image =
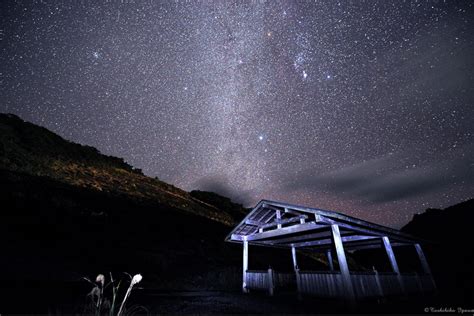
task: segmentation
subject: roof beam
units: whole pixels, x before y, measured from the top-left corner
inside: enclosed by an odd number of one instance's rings
[[[246,236],[248,241],[253,241],[267,239],[297,233],[303,232],[320,229],[325,229],[328,227],[325,225],[321,225],[314,222],[309,222],[302,224],[298,224],[291,226],[281,228],[263,232],[257,233],[250,235]]]
[[[318,240],[308,241],[288,244],[288,246],[292,246],[297,248],[302,247],[309,247],[316,246],[331,245],[332,241],[329,236],[328,239]],[[342,243],[347,242],[364,241],[378,239],[382,238],[378,236],[369,236],[357,235],[355,236],[351,236],[341,237]],[[346,247],[346,245],[343,246]]]
[[[302,206],[292,205],[285,203],[267,200],[263,200],[263,202],[267,207],[274,206],[274,207],[289,208],[299,211],[314,213],[344,221],[354,224],[367,227],[368,228],[380,231],[385,233],[381,235],[392,234],[396,236],[401,236],[398,238],[406,238],[404,239],[409,240],[414,237],[404,233],[396,230],[392,228],[369,222],[362,220],[346,215],[332,211],[323,210],[323,209],[304,207]]]
[[[381,237],[386,236],[378,231],[375,231],[361,227],[356,226],[349,224],[337,221],[335,221],[325,216],[320,216],[319,222],[329,225],[337,224],[341,228],[342,228],[365,234],[373,235],[377,234],[381,234],[378,236]],[[403,237],[396,234],[387,234],[387,235],[395,240],[397,240],[407,242],[414,242],[411,240]]]
[[[273,222],[265,224],[265,223],[253,220],[247,220],[246,219],[245,224],[255,226],[257,226],[264,229],[266,228],[273,227],[279,225],[283,225],[296,222],[300,222],[301,219],[305,219],[308,217],[305,215],[300,215],[300,216],[287,219],[277,219]]]
[[[330,238],[330,233],[328,229],[327,231],[323,231],[316,233],[309,234],[305,235],[290,237],[285,238],[276,240],[274,242],[279,244],[282,243],[292,243],[306,241],[313,239]]]

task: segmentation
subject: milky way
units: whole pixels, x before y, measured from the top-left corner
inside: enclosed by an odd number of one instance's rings
[[[474,65],[473,6],[471,2],[327,1],[91,1],[11,1],[1,3],[1,73],[0,112],[9,112],[50,129],[70,140],[97,147],[103,153],[121,157],[144,172],[187,190],[198,189],[217,191],[249,206],[264,198],[335,210],[384,224],[399,226],[427,207],[444,207],[473,197],[474,187],[474,124]]]

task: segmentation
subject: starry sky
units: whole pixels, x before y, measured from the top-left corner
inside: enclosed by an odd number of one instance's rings
[[[0,5],[0,112],[8,112],[49,129],[72,141],[97,147],[102,153],[121,157],[145,173],[187,190],[198,189],[215,191],[251,207],[261,199],[272,199],[337,211],[397,228],[428,207],[445,207],[473,197],[474,187],[474,35],[473,3],[469,1],[260,1],[157,1],[147,0],[71,1],[26,1],[3,1]]]

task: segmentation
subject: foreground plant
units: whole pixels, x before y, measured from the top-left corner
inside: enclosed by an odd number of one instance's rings
[[[130,295],[132,289],[134,285],[139,283],[142,279],[142,277],[140,274],[136,274],[132,279],[128,289],[127,290],[126,295],[125,295],[121,305],[118,314],[117,312],[117,316],[119,316],[121,315],[126,302],[126,301]]]
[[[87,295],[91,297],[92,303],[95,311],[95,315],[100,316],[103,309],[109,309],[109,316],[114,316],[116,301],[117,301],[119,289],[122,282],[120,279],[116,285],[111,272],[110,275],[110,282],[105,285],[105,276],[102,274],[97,275],[95,282],[93,282],[89,279],[85,277],[83,278],[94,286],[93,290]],[[130,274],[126,273],[129,277],[131,281],[129,286],[124,296],[118,312],[115,316],[119,316],[123,314],[125,310],[125,305],[129,297],[134,286],[142,280],[142,277],[139,273],[132,277]],[[111,300],[107,299],[104,294],[104,290],[111,285],[112,287]],[[146,310],[143,306],[139,308]]]

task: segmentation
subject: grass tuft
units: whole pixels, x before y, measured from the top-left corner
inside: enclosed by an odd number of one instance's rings
[[[104,315],[113,316],[134,315],[138,313],[142,313],[148,314],[148,310],[144,307],[139,305],[134,305],[127,309],[126,308],[126,303],[130,296],[133,288],[137,284],[142,280],[141,274],[137,274],[132,277],[129,273],[125,273],[129,280],[129,285],[125,294],[124,295],[117,313],[115,313],[117,303],[119,300],[119,291],[123,280],[118,280],[114,279],[112,273],[109,273],[110,279],[108,283],[106,283],[106,277],[102,274],[97,275],[95,282],[86,277],[82,278],[93,286],[92,290],[86,296],[90,299],[84,308],[84,314],[94,314],[97,316]]]

